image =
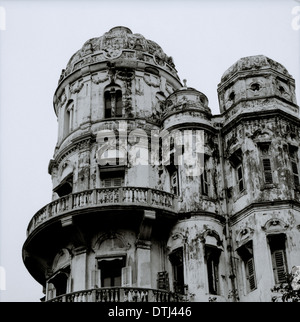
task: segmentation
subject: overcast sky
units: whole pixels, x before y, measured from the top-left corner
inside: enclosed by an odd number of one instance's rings
[[[0,133],[1,137],[0,154],[0,265],[6,272],[6,290],[0,290],[0,301],[38,301],[43,296],[42,287],[30,275],[23,264],[21,250],[26,237],[26,229],[30,220],[39,209],[51,201],[52,182],[47,170],[48,162],[52,158],[57,137],[57,123],[52,103],[53,97],[61,71],[66,65],[69,59],[88,39],[101,36],[113,27],[121,25],[129,27],[133,33],[140,33],[146,38],[157,42],[168,56],[172,56],[181,80],[187,79],[187,85],[204,93],[209,98],[209,105],[214,115],[219,113],[217,93],[217,87],[223,73],[241,57],[263,54],[284,65],[296,81],[296,93],[299,104],[300,70],[300,30],[292,27],[297,18],[291,11],[300,4],[295,0],[242,0],[236,1],[200,0],[102,1],[67,0],[57,1],[0,1],[0,9],[4,7],[6,15],[5,24],[6,30],[0,30]]]

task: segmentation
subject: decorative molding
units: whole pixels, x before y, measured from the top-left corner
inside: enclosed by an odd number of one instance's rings
[[[61,222],[62,227],[64,227],[69,226],[73,224],[73,220],[72,215],[70,216],[64,217],[60,220]]]
[[[97,84],[105,82],[110,79],[109,78],[108,72],[103,73],[93,74],[91,77],[92,82],[95,84]]]
[[[150,86],[156,87],[160,87],[161,81],[159,77],[149,74],[145,73],[143,78],[146,84]]]
[[[70,92],[73,94],[80,92],[84,85],[83,82],[83,80],[79,80],[70,85]]]
[[[216,242],[215,243],[217,247],[222,247],[223,245],[223,243],[217,231],[211,228],[210,228],[206,225],[203,226],[204,230],[198,236],[200,240],[203,244],[209,244],[207,241],[208,238],[206,237],[212,237],[214,238]]]
[[[246,227],[248,226],[241,228],[240,230],[236,231],[236,242],[237,248],[238,248],[245,244],[251,239],[252,239],[254,233],[254,229],[251,227]]]
[[[286,231],[289,227],[289,225],[282,220],[278,218],[272,218],[266,222],[264,226],[261,227],[263,231],[265,231],[266,234],[277,233]]]

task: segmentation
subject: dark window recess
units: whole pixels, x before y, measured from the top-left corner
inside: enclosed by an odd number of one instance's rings
[[[238,249],[238,253],[239,255],[242,259],[245,267],[246,279],[247,288],[249,292],[253,291],[256,287],[256,277],[254,259],[253,254],[253,250],[252,241],[249,241]]]
[[[173,271],[173,278],[174,292],[181,294],[184,294],[184,281],[183,260],[183,248],[181,247],[173,251],[169,256],[170,261],[172,265]]]
[[[111,96],[110,92],[105,92],[105,118],[111,118],[112,116],[112,115],[111,108],[112,110],[111,103]]]
[[[102,183],[102,187],[119,187],[123,185],[124,181],[125,172],[125,168],[122,166],[118,166],[114,167],[106,167],[100,168],[100,178]]]
[[[235,92],[231,92],[229,96],[229,100],[233,102],[234,102],[235,98]]]
[[[116,91],[116,105],[115,116],[118,117],[122,117],[122,94],[121,90],[117,90],[119,91]]]
[[[299,186],[299,176],[297,163],[294,161],[291,162],[292,165],[292,169],[294,181],[294,185],[297,186]]]
[[[98,267],[101,271],[101,287],[112,287],[121,286],[121,283],[122,269],[125,265],[124,258],[120,257],[121,258],[116,258],[98,261]]]
[[[71,193],[72,193],[73,188],[73,175],[69,175],[71,176],[67,176],[55,189],[52,190],[55,192],[61,197],[65,196]]]
[[[269,242],[272,260],[272,264],[273,268],[275,283],[277,284],[281,283],[285,283],[287,280],[287,266],[285,248],[285,240],[286,238],[284,234],[280,234],[276,235],[272,235],[267,238],[269,238]]]
[[[48,283],[52,283],[54,285],[56,292],[56,296],[59,296],[67,293],[67,285],[70,269],[70,267],[68,266],[65,268],[48,281]]]
[[[118,117],[122,117],[123,104],[122,101],[122,91],[119,89],[116,90],[115,87],[111,87],[111,88],[105,91],[104,95],[105,105],[105,109],[104,116],[105,118]]]
[[[220,250],[214,247],[205,246],[205,250],[207,269],[208,283],[209,289],[209,293],[215,295],[219,294],[219,266],[219,262]]]
[[[272,184],[273,182],[272,171],[271,162],[269,158],[263,158],[262,161],[263,165],[264,175],[265,183],[268,184]]]

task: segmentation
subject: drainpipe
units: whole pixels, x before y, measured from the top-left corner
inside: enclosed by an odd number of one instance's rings
[[[231,281],[231,285],[233,293],[233,302],[237,302],[239,298],[238,293],[238,289],[236,283],[236,278],[235,274],[236,268],[234,264],[233,256],[232,252],[233,248],[232,244],[232,233],[231,229],[229,225],[228,199],[227,192],[227,182],[225,177],[224,154],[224,150],[223,143],[221,135],[221,130],[219,127],[218,139],[220,158],[221,171],[222,173],[221,177],[225,199],[225,215],[226,223],[225,221],[226,230],[227,250],[229,254],[230,268],[230,273],[229,277]]]

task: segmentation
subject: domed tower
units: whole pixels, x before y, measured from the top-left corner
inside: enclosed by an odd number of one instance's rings
[[[224,119],[221,133],[224,157],[224,172],[227,208],[232,234],[232,243],[235,268],[237,279],[237,290],[242,301],[271,301],[270,289],[275,285],[285,281],[285,272],[290,272],[293,266],[299,265],[299,203],[300,199],[299,172],[299,133],[300,128],[299,115],[299,108],[296,103],[295,94],[295,81],[282,65],[262,55],[241,58],[224,73],[218,88],[220,108]]]
[[[282,65],[262,55],[242,58],[225,72],[218,87],[221,115],[212,116],[206,95],[180,81],[172,58],[166,55],[158,44],[122,26],[113,28],[100,37],[88,40],[71,58],[60,76],[53,103],[58,122],[58,140],[48,168],[53,184],[52,201],[34,215],[27,228],[27,238],[23,246],[23,261],[29,272],[44,288],[45,301],[89,302],[176,301],[271,301],[271,287],[284,281],[284,273],[299,265],[300,225],[299,144],[300,136],[299,108],[296,103],[294,79]]]
[[[54,96],[54,108],[58,121],[58,138],[53,158],[50,162],[48,170],[52,177],[53,187],[52,201],[36,213],[29,224],[23,250],[23,260],[29,272],[45,288],[45,301],[89,301],[178,300],[180,295],[170,289],[166,269],[166,241],[170,230],[177,218],[178,191],[171,184],[171,180],[162,180],[164,170],[152,160],[159,159],[155,150],[150,156],[151,134],[161,132],[161,118],[163,103],[170,94],[182,87],[172,59],[164,53],[160,46],[138,34],[133,34],[127,27],[114,27],[101,37],[88,40],[71,58],[61,75]]]

